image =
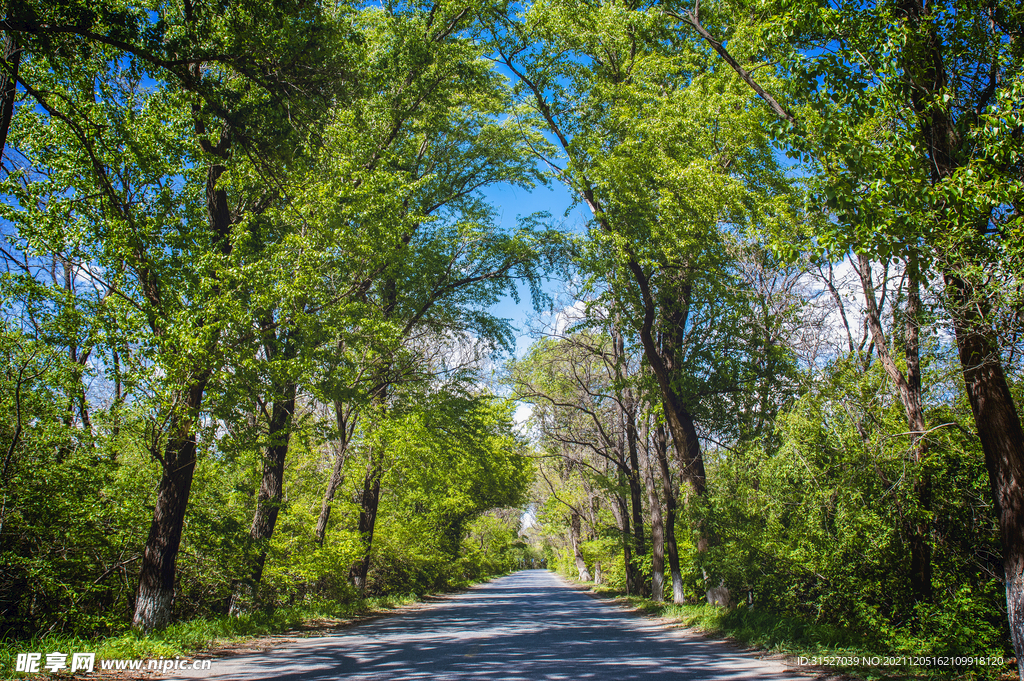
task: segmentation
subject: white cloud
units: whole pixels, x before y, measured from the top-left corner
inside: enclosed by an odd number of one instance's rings
[[[563,335],[570,326],[582,320],[586,317],[586,301],[577,300],[571,305],[564,308],[555,314],[550,327],[551,332],[557,336]]]
[[[518,427],[522,427],[533,414],[533,405],[519,402],[513,415],[514,424]]]

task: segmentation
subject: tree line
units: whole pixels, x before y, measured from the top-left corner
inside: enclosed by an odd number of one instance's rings
[[[302,598],[445,582],[449,565],[479,575],[485,551],[505,567],[524,557],[515,512],[480,514],[523,503],[533,470],[505,403],[482,385],[489,356],[512,345],[509,323],[488,313],[488,304],[525,281],[540,306],[543,276],[558,273],[574,285],[571,323],[509,366],[507,392],[533,405],[534,498],[554,559],[578,577],[617,581],[630,592],[776,609],[855,629],[895,646],[911,639],[947,653],[973,646],[1024,653],[1024,438],[1016,405],[1020,392],[1021,10],[1009,2],[766,3],[438,3],[353,6],[304,3],[20,2],[5,10],[1,139],[3,146],[5,425],[2,607],[18,633],[51,625],[72,605],[104,627],[129,618],[143,631],[164,627],[174,612],[241,611],[267,599]],[[524,216],[515,230],[500,229],[484,188],[561,182],[591,216],[583,234],[557,229],[548,215]],[[85,537],[79,547],[54,539],[55,517]]]
[[[517,93],[541,116],[556,150],[543,160],[592,215],[585,235],[571,244],[575,288],[556,330],[510,370],[513,393],[534,405],[533,424],[541,449],[538,508],[553,560],[578,579],[612,580],[631,593],[694,601],[765,608],[847,628],[889,649],[922,649],[949,654],[980,649],[1023,652],[1020,476],[1024,450],[1019,414],[1019,300],[1021,187],[1021,13],[1015,6],[908,2],[874,4],[826,2],[795,6],[712,3],[638,5],[537,2],[496,20],[491,34]]]
[[[498,182],[528,188],[541,179],[525,151],[535,135],[500,119],[511,104],[500,77],[489,68],[466,9],[451,7],[326,7],[307,3],[169,4],[27,2],[6,8],[4,138],[4,429],[2,548],[5,567],[0,589],[6,634],[105,631],[128,622],[141,631],[161,630],[175,617],[246,611],[269,605],[441,588],[508,567],[523,558],[516,513],[493,511],[519,504],[532,468],[511,425],[510,406],[486,386],[486,357],[510,344],[510,327],[487,312],[489,305],[523,282],[534,284],[557,243],[531,222],[503,230],[481,190]]]

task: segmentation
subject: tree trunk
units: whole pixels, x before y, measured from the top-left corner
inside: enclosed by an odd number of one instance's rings
[[[914,482],[914,490],[919,508],[914,511],[918,517],[912,520],[912,529],[910,538],[911,558],[911,587],[918,601],[930,601],[933,595],[932,572],[932,546],[929,540],[931,536],[932,485],[931,476],[925,465],[925,459],[929,446],[925,436],[927,428],[923,408],[919,342],[921,305],[920,294],[920,278],[916,254],[911,254],[908,264],[908,294],[905,325],[905,357],[907,368],[908,393],[912,396],[911,406],[907,410],[908,421],[913,457],[917,465],[917,475]]]
[[[631,261],[629,266],[640,289],[645,309],[640,334],[646,357],[656,380],[662,399],[663,412],[681,465],[681,478],[690,488],[692,502],[699,502],[706,492],[706,476],[702,453],[694,422],[682,396],[675,390],[674,381],[678,372],[682,371],[679,361],[688,318],[692,288],[687,280],[665,282],[656,304],[650,278],[638,263]],[[709,543],[708,532],[702,521],[697,520],[697,554],[705,553]],[[659,310],[661,315],[660,343],[655,341],[653,329],[655,318]],[[664,273],[667,280],[670,274]]]
[[[626,594],[631,595],[637,593],[635,571],[632,559],[632,543],[630,527],[630,516],[627,499],[621,494],[615,493],[611,509],[616,521],[621,541],[626,581]]]
[[[290,441],[291,427],[294,412],[297,384],[291,383],[280,387],[279,398],[273,403],[268,431],[268,445],[264,459],[261,484],[257,497],[257,504],[250,530],[250,537],[256,550],[249,578],[238,583],[229,612],[233,615],[240,614],[255,598],[262,575],[269,547],[269,542],[273,535],[283,497],[283,478],[285,463]]]
[[[113,374],[114,392],[113,401],[109,409],[111,420],[111,434],[113,442],[117,442],[120,433],[121,415],[121,409],[123,402],[120,360],[119,354],[116,350],[112,350],[111,353]],[[111,460],[116,461],[118,456],[116,447],[111,449]]]
[[[370,456],[371,460],[367,470],[360,502],[360,512],[357,529],[362,547],[362,557],[350,566],[349,573],[349,580],[361,597],[365,592],[367,575],[369,567],[373,536],[379,503],[380,493],[381,472],[375,451],[371,449]]]
[[[342,403],[337,401],[334,404],[340,440],[328,484],[315,530],[316,541],[318,545],[323,546],[333,501],[337,490],[344,481],[344,468],[348,455],[348,448],[351,436],[349,429],[350,421],[353,428],[355,419],[347,419]]]
[[[969,246],[965,253],[954,253],[952,262],[942,263],[943,274],[950,298],[953,323],[966,390],[984,453],[1001,534],[1009,629],[1018,661],[1024,659],[1024,431],[1003,370],[996,335],[987,325],[991,306],[984,294],[985,283],[965,278],[958,268],[963,264],[968,274],[985,262],[970,255]],[[970,154],[966,147],[974,144],[974,139],[962,137],[948,109],[934,104],[938,96],[949,91],[943,42],[923,0],[902,0],[900,6],[913,32],[902,54],[905,76],[911,83],[908,92],[927,151],[933,186],[953,176]],[[950,224],[985,235],[991,219],[990,213],[979,214],[971,205],[951,205],[942,203],[937,224]],[[1019,676],[1024,680],[1024,664],[1018,664]]]
[[[667,440],[664,426],[658,425],[655,432],[655,447],[662,476],[662,489],[665,500],[664,541],[669,563],[672,581],[673,602],[677,604],[685,603],[681,573],[675,534],[676,499],[672,482],[672,477],[667,455]]]
[[[681,461],[683,479],[690,487],[694,498],[703,497],[706,489],[706,478],[702,454],[692,426],[692,416],[686,411],[684,402],[672,387],[676,360],[672,352],[675,348],[669,344],[665,353],[654,340],[654,326],[659,310],[656,291],[652,288],[652,277],[628,247],[629,258],[626,265],[639,290],[643,313],[643,319],[639,333],[645,357],[652,369],[662,398],[662,405],[677,453]],[[541,88],[533,82],[503,54],[503,63],[531,90],[539,111],[558,140],[559,145],[570,158],[575,158],[568,138],[558,124]],[[670,334],[675,334],[681,340],[685,331],[685,322],[689,309],[689,297],[693,287],[684,282],[674,293],[681,294],[663,317]],[[580,195],[604,233],[618,234],[595,193],[594,184],[583,174],[578,185]],[[705,527],[700,523],[697,528],[699,553],[706,551],[708,540]],[[667,278],[683,268],[663,268],[662,274]],[[745,79],[752,87],[759,88],[747,73]],[[771,102],[775,101],[761,90],[761,95]],[[731,66],[739,68],[738,62],[730,61]],[[688,421],[691,427],[688,431],[684,424]],[[664,299],[671,300],[671,294]]]
[[[625,434],[625,452],[620,452],[620,460],[625,466],[627,470],[626,476],[629,487],[633,534],[633,551],[635,556],[646,556],[646,544],[642,511],[642,487],[638,453],[636,415],[635,401],[632,397],[630,390],[626,388],[619,393],[618,398],[622,432]],[[613,353],[616,363],[616,372],[618,379],[622,380],[621,367],[625,360],[624,339],[616,324],[612,329]],[[645,581],[636,569],[634,586],[638,595],[643,595],[646,589]]]
[[[2,51],[2,58],[5,63],[4,73],[6,74],[0,83],[0,157],[6,148],[6,141],[13,116],[14,105],[17,95],[17,78],[22,52],[17,43],[17,34],[12,31],[7,31],[4,35]]]
[[[580,514],[572,509],[570,524],[570,535],[576,568],[577,568],[579,581],[590,581],[590,575],[580,549]]]
[[[652,565],[651,597],[656,602],[662,602],[664,598],[664,564],[665,542],[663,522],[661,510],[661,504],[656,491],[652,469],[648,467],[645,478],[647,495],[649,503],[651,519]]]
[[[184,520],[196,463],[196,443],[194,429],[206,384],[211,374],[207,374],[179,395],[179,408],[175,410],[170,419],[169,436],[162,458],[162,474],[149,535],[144,549],[132,627],[145,633],[161,629],[169,625],[175,585],[176,561],[182,535]]]
[[[989,304],[974,290],[985,288],[965,279],[956,268],[961,254],[954,254],[957,260],[942,264],[943,278],[951,294],[953,324],[967,393],[983,450],[1001,534],[1010,634],[1018,660],[1024,659],[1024,431],[1003,371],[995,334],[984,327]],[[917,126],[927,150],[928,165],[933,185],[944,181],[953,175],[969,153],[964,150],[965,143],[948,111],[936,102],[939,95],[949,92],[942,40],[923,0],[901,0],[899,6],[911,31],[901,53],[906,91],[917,118]],[[977,215],[973,207],[943,204],[934,222],[971,228],[962,215]],[[989,221],[988,215],[978,215],[974,228],[985,234]],[[967,271],[979,264],[967,256]],[[1020,678],[1024,681],[1024,663],[1018,666]]]
[[[986,326],[990,306],[984,295],[984,283],[966,279],[958,269],[962,261],[969,273],[981,263],[968,253],[954,253],[954,261],[941,264],[950,299],[952,319],[967,393],[983,450],[1001,533],[1009,628],[1017,659],[1024,659],[1024,433],[1001,363],[999,348],[994,332]],[[943,44],[936,25],[922,0],[901,0],[900,7],[912,32],[901,56],[910,99],[927,152],[933,185],[943,182],[954,175],[970,152],[964,148],[974,140],[963,138],[946,108],[934,105],[936,97],[949,90]],[[939,208],[938,225],[947,223],[985,234],[990,222],[990,214],[979,214],[972,206],[944,205]],[[1024,680],[1024,664],[1018,664],[1020,678]]]
[[[992,334],[982,331],[983,322],[979,317],[978,302],[971,294],[971,287],[962,278],[947,274],[946,281],[955,296],[960,308],[954,316],[954,328],[967,392],[985,457],[1002,543],[1006,595],[1011,638],[1019,660],[1024,659],[1024,432],[999,358],[998,347]],[[1024,680],[1024,664],[1020,664],[1020,675]]]
[[[343,449],[336,454],[334,462],[315,530],[315,539],[318,546],[323,546],[330,515],[332,508],[332,503],[338,489],[344,481],[343,469],[346,459],[345,453]]]
[[[888,342],[881,324],[881,316],[873,280],[871,259],[865,254],[857,254],[857,264],[866,306],[866,318],[878,358],[887,374],[897,387],[905,412],[909,434],[911,456],[914,462],[913,487],[917,505],[908,518],[908,541],[910,552],[910,581],[915,600],[922,603],[930,600],[932,595],[932,576],[931,546],[929,542],[930,525],[927,519],[931,505],[931,483],[929,474],[922,469],[928,442],[923,438],[926,428],[922,399],[919,347],[920,313],[920,285],[917,256],[912,251],[907,257],[907,305],[904,323],[904,354],[906,361],[906,374],[899,368],[889,352]]]
[[[206,386],[214,371],[207,361],[203,368],[195,370],[195,380],[177,391],[169,421],[168,438],[161,461],[162,474],[149,535],[143,553],[132,628],[146,632],[164,628],[170,622],[176,570],[176,564],[196,461],[195,429]],[[217,187],[217,182],[226,169],[223,165],[213,165],[208,169],[206,181],[207,213],[210,232],[217,237],[219,251],[227,256],[231,251],[230,232],[232,221],[225,190]],[[157,307],[162,303],[153,279],[143,285],[150,303]],[[225,130],[217,148],[225,154],[231,139]],[[200,357],[214,350],[219,339],[215,336]],[[204,320],[199,318],[194,326],[197,331],[203,330]]]
[[[629,473],[627,477],[629,483],[633,533],[634,555],[639,556],[645,556],[647,550],[644,529],[642,501],[643,490],[641,480],[637,448],[637,436],[634,417],[632,413],[624,413],[627,439]],[[642,579],[638,569],[636,586],[638,595],[643,595],[646,591],[646,580]]]

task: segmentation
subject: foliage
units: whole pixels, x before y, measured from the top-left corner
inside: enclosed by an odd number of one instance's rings
[[[531,462],[521,454],[522,443],[509,434],[510,413],[508,405],[478,397],[436,395],[417,404],[414,410],[394,419],[379,435],[395,453],[395,464],[383,481],[391,493],[386,498],[386,524],[379,530],[382,541],[376,545],[368,593],[381,593],[395,589],[417,593],[447,589],[495,572],[503,572],[513,559],[506,555],[518,529],[518,516],[511,520],[513,527],[491,527],[491,532],[484,531],[487,516],[480,514],[492,508],[514,508],[521,502],[532,472]],[[474,534],[480,539],[479,547],[473,542]]]
[[[186,656],[216,645],[260,635],[279,634],[292,631],[313,621],[328,626],[369,614],[380,613],[412,603],[416,599],[407,595],[388,596],[353,600],[341,603],[325,602],[259,611],[240,616],[223,616],[206,619],[200,618],[174,623],[160,633],[142,636],[134,632],[109,637],[89,638],[50,634],[0,645],[0,674],[12,674],[18,652],[62,651],[96,652],[97,660]]]
[[[523,150],[544,140],[525,123],[501,120],[509,103],[499,75],[489,68],[465,11],[409,6],[324,9],[297,2],[188,6],[25,2],[4,15],[3,31],[19,44],[19,71],[0,188],[3,229],[3,410],[16,417],[0,426],[3,449],[0,597],[6,636],[103,635],[122,630],[134,610],[144,544],[169,545],[176,616],[184,619],[225,614],[254,560],[266,565],[256,603],[271,610],[356,600],[344,570],[363,555],[372,538],[356,527],[364,502],[360,469],[376,446],[389,473],[376,562],[382,574],[398,537],[424,541],[407,577],[378,580],[373,592],[383,595],[443,588],[505,568],[517,561],[515,528],[484,533],[480,549],[456,571],[473,521],[491,508],[518,505],[530,474],[506,406],[466,385],[478,381],[485,356],[510,344],[510,328],[485,308],[524,280],[538,293],[538,264],[552,256],[551,235],[535,229],[501,230],[479,190],[497,182],[528,188],[543,179]],[[290,445],[280,497],[262,495],[268,449]],[[324,536],[314,534],[338,451],[341,489]],[[271,536],[257,538],[250,525],[268,502],[275,508]],[[186,470],[176,509],[166,508],[165,482]],[[270,413],[289,392],[296,396],[283,427]],[[181,543],[157,520],[181,511]],[[330,413],[337,404],[355,415],[348,430]],[[448,349],[474,345],[460,362],[446,359]],[[390,400],[380,400],[380,379],[395,386]]]
[[[1024,373],[1020,305],[1022,171],[1020,9],[1010,2],[736,4],[732,0],[651,6],[598,2],[320,4],[301,2],[142,3],[21,0],[3,10],[0,300],[0,636],[54,646],[123,631],[140,602],[150,546],[169,546],[160,585],[180,620],[156,638],[126,634],[102,644],[124,656],[191,650],[218,636],[289,628],[303,615],[343,614],[375,597],[445,590],[542,560],[569,578],[597,577],[634,595],[657,587],[688,605],[675,613],[765,647],[1008,656],[1008,556],[1023,555],[1006,495]],[[537,309],[545,301],[544,274],[558,270],[573,283],[569,325],[507,365],[512,397],[532,407],[530,438],[515,433],[514,404],[491,393],[486,371],[515,345],[514,329],[490,307],[525,283]],[[579,232],[552,228],[543,214],[504,228],[483,190],[503,185],[528,191],[556,179],[592,214]],[[849,260],[859,284],[840,281]]]

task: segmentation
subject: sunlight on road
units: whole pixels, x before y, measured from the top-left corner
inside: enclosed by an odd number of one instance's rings
[[[216,660],[211,671],[180,678],[309,680],[320,679],[463,679],[523,681],[538,679],[608,680],[629,679],[705,679],[710,681],[801,678],[774,661],[760,660],[725,643],[709,640],[635,616],[579,593],[546,570],[522,571],[425,607],[389,616],[357,627],[342,635],[297,641],[293,647],[264,654]]]

